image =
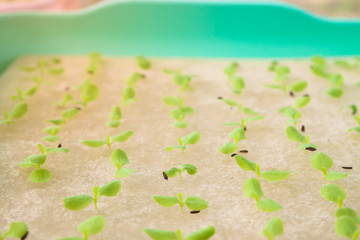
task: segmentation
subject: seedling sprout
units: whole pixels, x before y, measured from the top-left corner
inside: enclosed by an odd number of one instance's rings
[[[181,230],[171,231],[155,229],[143,229],[143,230],[151,239],[156,240],[206,240],[211,238],[215,233],[215,228],[212,226],[208,226],[189,234],[184,237],[181,235],[183,235]]]
[[[183,151],[187,149],[187,145],[193,145],[197,143],[200,139],[200,132],[195,131],[184,137],[180,139],[178,139],[178,141],[180,145],[172,146],[166,148],[167,151],[171,151],[175,149],[180,149]]]
[[[107,145],[110,150],[111,148],[111,144],[114,142],[124,142],[128,140],[133,134],[133,131],[129,130],[118,135],[111,137],[108,134],[106,137],[106,141],[102,140],[82,140],[81,142],[85,145],[89,147],[96,148],[104,146],[102,145]]]
[[[177,85],[181,87],[180,90],[183,91],[189,90],[193,90],[194,89],[190,86],[190,82],[194,76],[195,75],[183,74],[181,69],[177,70],[175,70],[163,69],[164,73],[168,74],[173,75],[173,82]]]
[[[189,196],[184,199],[183,197],[183,193],[178,193],[177,196],[178,197],[153,195],[153,199],[160,205],[164,207],[171,207],[177,204],[179,204],[180,208],[181,208],[181,212],[183,212],[183,208],[185,204],[191,211],[201,211],[207,208],[208,206],[208,202],[203,199],[199,197],[193,196]]]
[[[0,231],[0,240],[4,240],[8,238],[7,237],[13,238],[17,238],[23,240],[25,240],[29,234],[28,227],[24,222],[12,222],[10,225],[9,229],[3,234],[2,235]]]
[[[275,218],[270,219],[267,224],[265,228],[262,230],[261,234],[267,237],[269,239],[267,240],[271,240],[275,239],[275,237],[280,235],[283,234],[284,230],[284,228],[282,220],[278,217],[273,217]]]
[[[124,178],[128,176],[132,173],[136,171],[135,170],[127,168],[122,167],[130,163],[126,154],[123,150],[119,149],[117,149],[112,152],[110,162],[111,160],[111,164],[118,168],[117,169],[115,173],[115,176],[118,178]]]
[[[110,112],[109,117],[109,121],[105,124],[108,125],[110,127],[115,128],[121,125],[122,113],[120,107],[116,106],[113,106]]]
[[[327,170],[331,168],[333,164],[333,160],[327,155],[321,152],[319,152],[314,154],[313,154],[311,158],[311,164],[313,168],[318,170],[322,171],[324,175],[324,179],[328,181],[332,181],[345,178],[351,174],[352,173],[346,173],[333,171],[328,173]]]
[[[146,58],[143,56],[137,56],[136,58],[137,64],[139,67],[145,70],[150,69],[151,65],[151,64],[150,60]]]
[[[171,168],[166,171],[163,172],[163,176],[165,180],[168,180],[168,178],[176,177],[178,174],[180,177],[181,180],[182,178],[181,172],[186,172],[190,175],[194,175],[197,173],[197,169],[194,165],[190,164],[182,164],[180,168],[176,168],[176,167]]]
[[[178,128],[186,128],[188,125],[188,123],[182,120],[186,117],[186,116],[194,114],[194,110],[191,107],[183,106],[183,99],[178,97],[167,96],[162,98],[165,104],[169,106],[176,107],[176,109],[173,109],[170,113],[170,117],[176,120],[176,122],[172,125]]]
[[[5,120],[0,121],[0,125],[6,123],[7,125],[11,123],[15,123],[14,120],[22,118],[27,112],[28,111],[28,107],[27,103],[23,102],[19,102],[13,109],[10,113],[4,111],[4,116]]]

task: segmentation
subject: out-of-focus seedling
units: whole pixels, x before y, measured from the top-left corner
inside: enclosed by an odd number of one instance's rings
[[[211,238],[215,233],[215,228],[212,226],[208,226],[189,234],[184,237],[181,235],[183,235],[181,230],[171,231],[155,229],[143,229],[143,230],[151,239],[156,240],[207,240]]]
[[[10,225],[9,229],[3,234],[2,235],[0,231],[0,240],[4,240],[8,238],[8,237],[13,238],[17,238],[23,240],[25,240],[29,234],[28,227],[25,222],[12,222]]]
[[[153,195],[153,199],[160,205],[164,207],[171,207],[177,204],[179,204],[180,208],[183,213],[183,208],[185,204],[189,209],[190,209],[192,214],[196,212],[197,213],[207,208],[208,206],[208,202],[203,199],[199,197],[193,196],[189,196],[184,199],[183,197],[183,193],[178,193],[177,196],[178,197]]]

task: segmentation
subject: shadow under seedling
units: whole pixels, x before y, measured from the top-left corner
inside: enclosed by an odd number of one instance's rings
[[[9,229],[2,235],[0,231],[0,240],[4,240],[8,237],[13,238],[17,238],[23,240],[25,240],[29,234],[28,227],[24,222],[12,222],[10,225]]]
[[[116,196],[120,190],[121,188],[121,182],[119,181],[113,181],[101,187],[97,186],[93,187],[93,197],[89,195],[84,194],[71,197],[63,198],[62,200],[64,204],[65,207],[70,210],[76,211],[81,210],[85,208],[94,201],[94,204],[95,210],[98,210],[97,204],[99,197],[103,196],[112,197]]]
[[[191,144],[192,145],[196,144],[200,139],[200,132],[195,131],[184,137],[180,139],[178,139],[178,141],[180,145],[174,146],[166,147],[166,151],[171,151],[175,149],[180,149],[183,151],[187,149],[187,145]]]
[[[183,212],[183,208],[185,204],[191,211],[201,211],[207,208],[208,206],[208,202],[203,199],[199,197],[193,196],[189,196],[184,199],[183,197],[183,193],[178,193],[177,197],[153,195],[153,199],[160,205],[164,207],[171,207],[177,204],[179,204],[180,208],[181,208],[181,212]]]
[[[165,180],[168,180],[168,178],[176,177],[178,174],[180,177],[181,180],[182,178],[181,172],[186,172],[190,175],[194,175],[197,173],[197,169],[194,165],[190,164],[182,164],[180,168],[177,168],[175,167],[163,172],[163,176]]]
[[[143,230],[151,239],[156,240],[205,240],[209,239],[214,235],[216,230],[213,226],[208,226],[203,228],[189,234],[184,237],[181,230],[171,231],[155,229],[143,229]]]
[[[133,131],[129,130],[122,133],[122,134],[111,137],[107,135],[106,137],[106,141],[102,140],[82,140],[81,142],[85,145],[89,147],[96,148],[101,147],[106,144],[110,150],[111,148],[111,144],[114,142],[124,142],[128,140],[133,134]]]
[[[118,178],[124,178],[128,176],[132,173],[136,171],[135,170],[122,167],[125,165],[130,163],[126,154],[123,150],[119,149],[117,149],[112,152],[110,162],[111,160],[111,164],[117,167],[117,170],[116,170],[114,175]]]
[[[78,225],[77,230],[83,234],[83,237],[80,237],[76,236],[64,238],[56,239],[57,240],[88,240],[90,236],[97,234],[103,231],[103,230],[105,226],[106,220],[103,216],[99,215],[98,216],[94,216],[87,219]]]

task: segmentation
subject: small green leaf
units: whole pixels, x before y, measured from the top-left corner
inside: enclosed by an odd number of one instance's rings
[[[237,143],[238,142],[241,140],[246,139],[244,129],[241,127],[234,129],[229,135],[230,138]]]
[[[328,89],[326,93],[332,97],[336,98],[340,98],[343,94],[343,90],[341,88],[335,87],[331,87],[333,88]]]
[[[290,68],[286,66],[279,66],[277,67],[276,67],[275,71],[277,74],[278,75],[286,75],[290,73]]]
[[[28,229],[27,225],[23,222],[14,222],[10,224],[10,228],[5,232],[3,236],[4,238],[9,237],[23,239],[24,236],[28,233]],[[1,238],[1,233],[0,236]]]
[[[250,122],[256,121],[264,119],[264,116],[258,116],[254,117],[247,117],[242,119],[242,122],[243,120],[245,126]]]
[[[64,120],[67,120],[73,118],[78,114],[79,111],[80,110],[75,107],[73,107],[71,108],[66,110],[61,113],[63,117]]]
[[[188,125],[188,123],[186,122],[180,121],[176,121],[178,122],[173,123],[173,126],[179,128],[181,128],[182,129],[187,127]]]
[[[352,114],[355,115],[358,111],[358,109],[356,105],[354,104],[348,104],[350,105],[346,105],[340,108],[340,110],[341,110],[346,107],[350,109]]]
[[[291,126],[288,126],[286,129],[286,134],[289,140],[296,142],[304,143],[306,140],[306,138],[297,131],[295,127]]]
[[[67,153],[70,151],[66,148],[60,147],[62,148],[46,148],[46,153],[54,153],[63,152]]]
[[[30,177],[31,181],[35,182],[36,183],[41,183],[49,181],[51,179],[51,175],[50,171],[49,171],[45,169],[36,169],[31,172]]]
[[[129,131],[126,131],[122,133],[119,135],[111,137],[110,140],[112,142],[124,142],[128,140],[133,134],[133,131],[131,130],[127,130]]]
[[[145,75],[141,73],[137,72],[135,72],[132,74],[128,77],[127,76],[126,83],[129,85],[133,85],[139,81],[140,79],[144,79],[145,77]]]
[[[243,88],[245,88],[245,83],[243,79],[243,78],[236,76],[232,76],[231,78],[232,86],[234,93],[241,94]]]
[[[181,98],[169,96],[167,96],[163,97],[163,99],[164,103],[168,105],[169,106],[182,106],[183,102],[183,99]]]
[[[257,164],[239,155],[235,155],[235,159],[237,163],[240,167],[242,169],[245,171],[253,171],[257,174],[259,173]]]
[[[178,199],[177,197],[173,197],[163,196],[153,195],[153,199],[160,205],[164,207],[171,207],[179,203]]]
[[[23,102],[19,102],[13,109],[10,113],[9,115],[10,119],[18,119],[22,117],[27,113],[28,107],[27,103]]]
[[[335,225],[336,233],[337,235],[342,236],[348,237],[348,238],[356,240],[358,235],[359,235],[359,230],[356,224],[350,216],[342,216],[338,218],[337,219]]]
[[[238,64],[237,62],[232,62],[231,64],[224,69],[224,72],[227,76],[229,78],[236,73],[237,70],[239,65]]]
[[[23,71],[28,72],[33,72],[37,70],[37,68],[35,67],[30,67],[22,66],[19,68]]]
[[[238,122],[233,122],[229,123],[224,123],[223,126],[241,126],[242,124]]]
[[[166,147],[166,151],[170,152],[171,151],[175,149],[181,149],[182,151],[186,150],[186,146],[185,146],[177,145],[179,146],[174,146]]]
[[[183,120],[185,116],[183,112],[179,109],[175,109],[170,112],[170,117],[178,121],[182,121]]]
[[[311,99],[309,96],[303,96],[299,98],[295,101],[294,106],[297,108],[302,108],[306,106],[307,106]]]
[[[124,151],[120,149],[117,149],[113,151],[111,155],[111,159],[110,160],[112,165],[117,166],[119,168],[127,164],[129,164],[129,161],[127,155]]]
[[[331,168],[333,164],[333,160],[327,155],[321,152],[320,152],[313,154],[311,157],[311,164],[313,168],[322,171],[325,175],[327,174],[327,170]]]
[[[271,199],[266,198],[261,200],[256,203],[256,207],[261,210],[265,212],[274,212],[278,211],[282,209],[281,205],[276,202],[275,201]]]
[[[233,106],[238,106],[238,103],[236,101],[229,99],[223,98],[219,99],[228,105],[232,107]]]
[[[296,81],[296,82],[290,85],[289,88],[291,91],[296,92],[300,92],[307,88],[308,84],[306,81]]]
[[[143,230],[151,239],[156,240],[178,240],[178,237],[176,233],[172,231],[168,231],[155,229],[143,229]]]
[[[112,197],[116,195],[117,195],[121,188],[121,182],[119,181],[113,181],[109,183],[101,187],[100,187],[99,191],[99,195],[102,196]]]
[[[137,64],[140,68],[145,69],[145,70],[150,68],[151,66],[151,64],[150,60],[149,60],[143,56],[137,56],[136,58]]]
[[[347,131],[350,131],[348,132],[355,131],[360,133],[360,126],[356,126],[358,127],[351,128]]]
[[[82,140],[81,142],[85,145],[90,147],[97,148],[102,146],[107,143],[105,142],[107,141],[99,140]]]
[[[232,142],[227,142],[229,143],[226,143],[221,147],[218,149],[218,151],[223,153],[224,154],[230,154],[234,152],[237,148],[237,144]]]
[[[51,135],[56,135],[58,132],[59,134],[60,128],[59,126],[49,126],[43,129],[42,130],[42,131]]]
[[[190,107],[180,107],[179,109],[182,113],[184,116],[190,115],[194,114],[194,110]]]
[[[273,240],[276,236],[283,234],[284,228],[283,223],[281,219],[277,217],[274,217],[268,221],[266,227],[262,230],[261,234],[266,236],[269,240]]]
[[[121,121],[119,120],[111,120],[107,122],[106,125],[108,125],[110,127],[115,128],[121,125]]]
[[[115,176],[118,178],[124,178],[130,175],[130,174],[135,172],[135,170],[127,168],[121,168],[115,171]]]
[[[84,235],[85,236],[89,236],[94,235],[99,233],[103,230],[105,226],[106,220],[103,216],[99,215],[100,216],[94,216],[89,218],[80,224],[78,226],[78,231],[82,232]]]
[[[265,180],[272,181],[279,181],[285,179],[289,176],[290,172],[288,171],[265,171],[261,173],[261,175]]]
[[[169,170],[165,171],[164,172],[168,178],[171,178],[176,176],[181,173],[180,172],[180,171],[179,169],[174,167],[175,168],[170,168]]]
[[[60,125],[65,123],[64,119],[52,119],[50,120],[46,120],[46,121],[55,125]]]
[[[208,226],[194,232],[187,235],[184,239],[185,240],[205,240],[209,239],[214,235],[216,231],[214,227],[212,226]]]
[[[19,163],[19,166],[23,168],[38,167],[41,165],[34,163],[26,161],[23,161]]]
[[[128,86],[123,90],[122,94],[123,104],[123,105],[127,106],[128,105],[134,101],[136,100],[135,97],[135,91],[132,87]]]
[[[64,204],[65,207],[70,210],[81,210],[85,208],[90,204],[92,203],[93,199],[91,196],[87,195],[83,194],[85,195],[79,195],[71,197],[63,198],[62,200]]]
[[[60,140],[60,137],[56,135],[49,135],[44,137],[41,139],[44,141],[52,142],[55,142]]]
[[[331,74],[330,79],[329,77],[329,82],[333,85],[337,87],[341,87],[343,84],[344,80],[342,75],[338,74]]]
[[[310,67],[311,71],[317,76],[323,78],[328,78],[329,76],[329,74],[322,68],[318,66],[313,65],[313,66]]]
[[[295,119],[297,119],[301,117],[301,113],[296,110],[295,108],[291,107],[283,107],[285,108],[281,108],[278,110],[279,112],[284,114],[284,116],[289,117]]]
[[[339,218],[343,216],[347,216],[351,217],[354,222],[354,223],[359,224],[360,222],[360,218],[358,214],[352,209],[348,207],[341,207],[336,210],[336,214],[335,214],[337,218]]]
[[[195,144],[200,140],[200,132],[194,131],[196,132],[193,132],[186,136],[181,139],[182,145]]]
[[[208,202],[203,199],[199,197],[193,196],[189,196],[185,198],[184,202],[189,209],[191,210],[200,211],[206,209],[208,206]]]
[[[54,69],[50,69],[48,70],[48,74],[53,75],[60,75],[64,73],[65,69],[63,68],[56,68]]]
[[[311,60],[313,63],[314,64],[319,67],[321,68],[325,68],[326,66],[326,62],[325,58],[321,57],[323,56],[317,55],[315,57],[314,55],[311,59]]]
[[[75,237],[70,237],[55,239],[58,240],[84,240],[84,239],[80,237],[74,236]]]
[[[325,199],[329,201],[331,201],[339,205],[338,206],[338,207],[342,207],[342,204],[343,202],[346,198],[346,194],[344,190],[340,187],[336,185],[332,184],[328,184],[321,187],[321,196]]]
[[[258,115],[259,113],[247,107],[244,107],[243,110],[244,113],[248,115]]]
[[[333,181],[341,179],[342,179],[347,177],[352,174],[350,173],[346,173],[333,171],[328,173],[327,173],[325,177],[325,180],[328,181]]]
[[[35,95],[39,87],[39,85],[36,85],[32,87],[25,91],[24,94],[27,96],[31,96]]]
[[[281,90],[282,89],[282,85],[274,84],[263,84],[263,86],[268,88],[277,89]]]
[[[86,103],[91,101],[95,101],[99,97],[100,93],[98,86],[94,84],[90,83],[89,83],[82,89],[81,94],[81,99]]]
[[[249,178],[245,180],[243,186],[243,192],[245,197],[248,197],[253,198],[258,202],[261,196],[262,198],[263,194],[263,193],[261,189],[259,181],[255,178]]]
[[[122,118],[122,113],[120,107],[117,106],[113,106],[110,112],[109,117],[110,119],[114,121],[119,120]]]
[[[274,61],[271,62],[268,68],[268,71],[272,71],[271,72],[275,71],[275,70],[279,63],[278,62],[274,60]]]
[[[61,101],[55,103],[56,105],[64,107],[73,100],[73,98],[71,94],[67,93],[63,96],[63,97]]]
[[[41,165],[45,163],[46,159],[46,155],[44,154],[34,154],[29,156],[23,161],[34,163],[38,165]]]
[[[334,64],[337,66],[344,68],[349,70],[354,68],[358,66],[357,64],[352,64],[349,62],[348,61],[339,59],[340,60],[335,60]]]
[[[193,175],[197,173],[197,169],[196,166],[195,166],[191,164],[182,164],[181,166],[181,170],[184,171],[186,171],[189,175]]]

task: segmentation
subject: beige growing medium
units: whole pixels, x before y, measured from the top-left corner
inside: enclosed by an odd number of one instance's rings
[[[90,239],[126,239],[150,239],[140,230],[144,228],[181,229],[186,234],[208,225],[214,225],[217,230],[213,240],[265,239],[259,233],[271,217],[278,216],[284,221],[285,233],[278,239],[338,239],[334,230],[336,204],[324,200],[320,195],[320,187],[326,183],[321,172],[312,168],[310,164],[311,153],[297,150],[298,144],[288,140],[285,134],[286,118],[276,111],[281,107],[292,105],[295,99],[276,90],[265,88],[261,84],[273,82],[274,73],[266,71],[270,61],[262,60],[241,60],[238,74],[246,79],[246,87],[242,96],[233,94],[223,70],[231,60],[183,59],[152,59],[152,69],[143,71],[137,68],[135,60],[131,58],[104,58],[104,63],[93,81],[100,86],[100,97],[62,127],[60,133],[62,146],[69,148],[70,152],[49,155],[47,164],[53,176],[49,182],[41,184],[32,183],[29,178],[31,170],[23,169],[17,164],[30,154],[40,153],[36,146],[45,134],[40,131],[49,124],[44,120],[58,118],[64,109],[58,108],[52,103],[61,99],[70,86],[69,92],[78,98],[78,91],[72,89],[88,77],[84,71],[89,61],[87,57],[62,57],[66,71],[63,76],[49,78],[55,85],[42,85],[38,93],[28,100],[29,110],[26,116],[10,126],[0,125],[0,226],[3,231],[12,221],[25,221],[29,227],[29,240],[44,240],[79,235],[75,227],[83,220],[97,214],[105,216],[107,220],[104,232]],[[338,111],[345,104],[360,104],[360,88],[355,85],[360,79],[359,70],[347,71],[331,65],[331,71],[342,73],[345,79],[344,96],[340,99],[333,99],[325,94],[328,84],[326,80],[318,78],[310,72],[308,60],[282,60],[282,64],[290,66],[292,79],[308,80],[309,86],[305,92],[312,97],[310,104],[301,110],[306,131],[320,150],[335,159],[332,170],[354,173],[348,178],[332,182],[344,188],[348,196],[343,204],[359,212],[360,133],[348,133],[347,129],[357,125],[349,110]],[[226,122],[239,121],[244,115],[216,98],[220,96],[240,101],[246,106],[256,110],[265,116],[264,120],[251,123],[247,126],[246,140],[240,142],[240,149],[247,149],[246,158],[259,164],[262,170],[287,170],[292,172],[288,179],[278,182],[261,181],[264,194],[282,205],[283,209],[275,213],[266,213],[256,209],[254,200],[243,197],[242,186],[245,179],[254,176],[254,172],[245,172],[238,167],[234,158],[219,153],[217,149],[230,139],[226,136],[233,128],[221,126]],[[136,169],[135,173],[122,180],[122,188],[119,194],[113,198],[103,197],[98,202],[99,211],[95,211],[92,205],[81,211],[70,211],[63,206],[61,198],[81,194],[90,194],[93,186],[105,184],[115,179],[114,175],[115,167],[110,164],[110,150],[105,147],[94,149],[79,143],[83,139],[104,139],[106,135],[112,136],[131,129],[135,133],[126,143],[113,143],[113,149],[121,148],[128,154],[130,162],[129,168]],[[20,71],[19,66],[33,66],[40,57],[23,57],[14,63],[0,78],[0,110],[10,110],[14,105],[10,99],[16,88],[26,89],[32,85],[31,74]],[[137,101],[126,108],[122,107],[124,120],[120,128],[112,129],[105,125],[112,106],[120,104],[121,92],[125,85],[125,78],[135,71],[141,71],[146,75],[146,79],[138,83],[136,89]],[[165,208],[153,202],[152,195],[175,196],[178,192],[201,197],[209,202],[209,208],[198,214],[181,213],[179,207]],[[162,96],[182,96],[185,104],[194,108],[195,114],[186,118],[190,125],[185,130],[172,127],[174,120],[169,117],[170,108],[163,103]],[[184,72],[197,75],[192,81],[193,91],[179,92],[170,75],[163,74],[163,68],[175,69],[182,68]],[[195,176],[184,175],[182,181],[177,177],[164,181],[161,171],[190,162],[198,167],[198,172]],[[177,145],[177,139],[195,131],[201,131],[201,140],[184,152],[177,150],[166,152],[166,146]],[[352,166],[353,170],[343,170],[340,166]]]

